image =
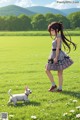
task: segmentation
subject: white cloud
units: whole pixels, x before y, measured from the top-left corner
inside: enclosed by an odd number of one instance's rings
[[[50,4],[44,5],[47,7],[49,7],[57,9],[61,9],[74,8],[80,8],[80,1],[78,0],[55,0],[57,1],[53,2]]]
[[[0,0],[0,6],[2,4],[6,5],[4,4],[12,4],[10,3],[14,4],[15,2],[15,0]]]
[[[31,0],[17,0],[15,4],[17,5],[25,8],[26,7],[31,7],[33,4]]]
[[[73,8],[80,8],[80,0],[52,0],[54,1],[50,4],[44,5],[47,7],[55,8],[56,9],[60,9]],[[40,5],[35,4],[34,5],[32,1],[34,0],[0,0],[0,7],[6,6],[9,5],[15,5],[20,6],[26,8],[24,7],[38,6]],[[76,3],[77,2],[79,3]]]
[[[28,7],[36,5],[32,3],[32,0],[0,0],[0,5],[1,7],[9,5],[17,5],[23,7]]]

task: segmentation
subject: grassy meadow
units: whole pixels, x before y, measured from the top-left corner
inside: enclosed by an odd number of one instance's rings
[[[11,32],[7,31],[1,31],[0,34],[0,36],[49,36],[49,32],[47,31],[16,31],[18,32],[14,31],[9,31]],[[80,36],[80,30],[64,30],[64,31],[66,35],[70,34],[72,36]]]
[[[48,36],[0,36],[0,112],[8,112],[9,120],[34,120],[32,119],[41,120],[76,120],[80,119],[75,115],[80,114],[80,63],[80,36],[72,36],[73,41],[77,44],[77,50],[75,51],[72,50],[70,54],[69,54],[72,59],[74,60],[74,64],[70,67],[64,71],[63,93],[52,92],[48,92],[49,87],[50,89],[51,84],[46,74],[45,73],[45,65],[47,62],[47,60],[51,50],[51,45],[52,39]],[[12,94],[23,93],[25,88],[25,86],[27,86],[32,90],[32,94],[29,95],[30,102],[28,103],[18,102],[16,107],[13,106],[13,104],[7,107],[7,103],[9,99],[8,90],[12,88]],[[51,72],[54,76],[56,84],[58,85],[58,83],[57,72]]]

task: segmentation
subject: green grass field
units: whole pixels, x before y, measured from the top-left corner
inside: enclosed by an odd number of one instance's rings
[[[18,32],[14,31],[9,31],[11,32],[7,31],[0,31],[0,36],[49,36],[49,32],[47,30],[45,31],[16,31]],[[72,36],[80,36],[80,30],[64,30],[64,31],[66,35],[70,34]]]
[[[49,87],[50,89],[51,84],[45,73],[45,64],[47,63],[47,59],[50,53],[51,49],[51,38],[48,36],[31,36],[33,37],[27,36],[0,36],[0,112],[8,112],[9,120],[30,120],[34,119],[41,120],[77,120],[76,115],[80,113],[80,108],[76,109],[77,106],[80,106],[80,76],[79,78],[80,70],[80,36],[72,36],[73,41],[77,44],[77,50],[75,51],[71,51],[70,56],[74,61],[74,64],[70,67],[64,71],[64,75],[63,92],[61,93],[52,93],[48,92]],[[16,107],[12,106],[14,105],[7,106],[7,103],[9,99],[8,90],[11,89],[13,94],[22,93],[24,92],[25,86],[28,86],[32,91],[32,95],[31,93],[29,97],[30,101],[31,102],[24,104],[22,102],[18,102]],[[58,85],[58,83],[57,72],[52,72],[54,76],[56,84]],[[36,118],[31,118],[31,116],[36,116]],[[70,110],[75,110],[74,112],[70,112]],[[62,114],[67,113],[67,115],[62,116],[64,115]]]

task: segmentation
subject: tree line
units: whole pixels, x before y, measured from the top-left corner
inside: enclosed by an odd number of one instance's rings
[[[18,16],[7,16],[1,17],[0,15],[0,31],[4,31],[2,30],[9,31],[25,31],[32,30],[30,31],[35,30],[47,30],[47,28],[48,24],[54,21],[62,22],[64,26],[65,29],[73,29],[80,28],[80,12],[74,12],[76,13],[69,14],[67,17],[59,14],[56,14],[48,13],[44,15],[40,14],[37,14],[29,17],[29,16],[22,14]]]

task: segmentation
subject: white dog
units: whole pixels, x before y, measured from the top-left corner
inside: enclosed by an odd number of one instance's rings
[[[21,101],[28,102],[29,101],[28,96],[28,95],[32,93],[30,89],[27,87],[26,86],[25,92],[21,94],[16,94],[12,95],[11,92],[11,88],[8,92],[8,93],[10,96],[8,103],[8,106],[12,101],[14,104],[15,107],[17,102],[17,101]]]

